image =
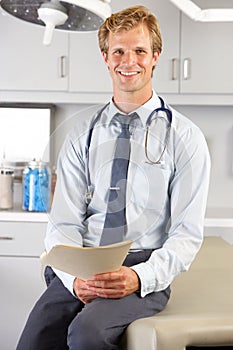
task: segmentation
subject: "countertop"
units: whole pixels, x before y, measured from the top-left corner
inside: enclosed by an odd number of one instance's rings
[[[205,227],[233,227],[233,208],[228,208],[207,208],[206,212],[205,223]]]
[[[44,213],[40,212],[31,212],[23,211],[20,207],[9,210],[0,210],[0,221],[33,222],[47,222],[49,213],[45,212]],[[233,227],[233,208],[207,208],[205,222],[205,227]]]
[[[18,206],[17,206],[13,208],[15,209],[4,210],[0,210],[0,221],[20,222],[48,222],[48,214],[50,213],[44,212],[31,212],[25,211]]]

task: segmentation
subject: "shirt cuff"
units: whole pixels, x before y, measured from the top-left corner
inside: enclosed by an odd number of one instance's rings
[[[153,267],[149,266],[151,265],[147,263],[139,263],[141,264],[134,265],[129,268],[133,269],[136,272],[140,280],[141,288],[140,293],[141,297],[145,297],[146,295],[150,293],[155,292],[156,287],[155,274]]]
[[[73,296],[77,297],[74,292],[73,288],[73,284],[75,279],[75,277],[67,273],[61,271],[57,269],[53,269],[58,278],[62,281],[63,285],[68,289]]]

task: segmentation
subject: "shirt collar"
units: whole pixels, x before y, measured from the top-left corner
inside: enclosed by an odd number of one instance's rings
[[[161,103],[159,98],[157,94],[153,90],[152,96],[146,103],[141,106],[130,113],[130,114],[136,112],[140,118],[141,122],[144,127],[146,126],[146,122],[151,112],[155,109],[161,107]],[[107,113],[107,122],[111,124],[112,119],[117,113],[124,114],[126,114],[121,111],[120,111],[114,103],[112,98],[110,102],[109,107]]]

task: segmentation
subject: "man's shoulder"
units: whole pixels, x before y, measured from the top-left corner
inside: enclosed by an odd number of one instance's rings
[[[177,110],[172,107],[170,107],[173,117],[172,122],[173,128],[178,134],[183,133],[187,131],[188,130],[194,130],[198,132],[201,132],[200,128],[187,116],[183,114]]]

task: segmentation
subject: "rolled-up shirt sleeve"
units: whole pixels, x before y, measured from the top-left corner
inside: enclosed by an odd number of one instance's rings
[[[167,238],[162,247],[154,251],[148,261],[131,267],[139,276],[141,283],[141,296],[143,297],[151,292],[163,290],[170,285],[174,278],[183,271],[187,271],[196,255],[203,241],[203,231],[205,211],[209,186],[210,160],[207,144],[201,131],[197,127],[192,126],[177,136],[173,138],[174,144],[174,174],[169,185],[170,209],[170,219],[167,225],[167,230],[166,234]]]

